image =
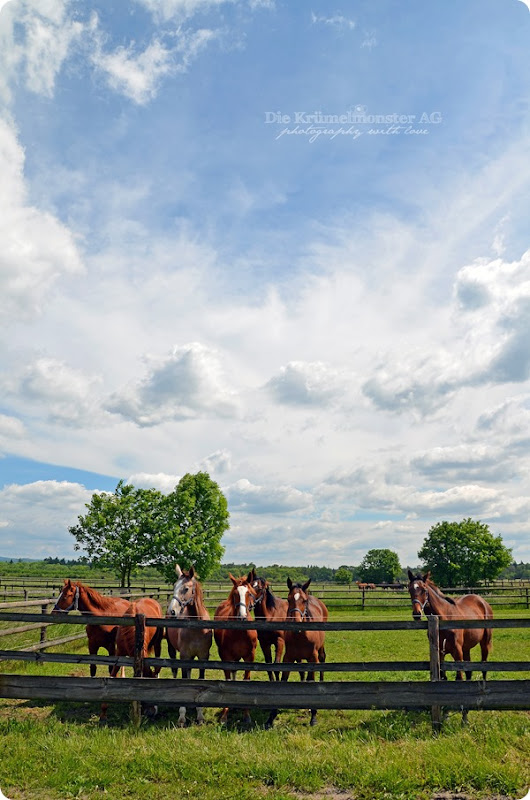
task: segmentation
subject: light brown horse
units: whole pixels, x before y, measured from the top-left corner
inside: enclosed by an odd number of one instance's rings
[[[322,601],[307,592],[311,579],[302,585],[298,583],[294,585],[289,577],[286,583],[289,590],[287,620],[299,622],[301,626],[300,630],[288,630],[284,631],[285,643],[285,651],[284,662],[295,663],[306,661],[310,663],[325,663],[326,655],[324,644],[325,640],[325,631],[311,629],[311,624],[317,622],[326,622],[328,618],[328,609]],[[265,727],[271,727],[278,713],[278,709],[273,709],[270,713]],[[310,726],[316,725],[317,709],[311,709]],[[311,671],[307,676],[307,681],[315,681],[315,673]],[[289,677],[289,672],[282,672],[282,681],[287,681]],[[320,672],[320,680],[324,681],[324,673]],[[302,680],[305,676],[300,672]]]
[[[214,620],[237,620],[241,622],[252,621],[251,610],[257,596],[256,591],[252,586],[251,573],[246,577],[240,577],[236,578],[229,573],[232,584],[232,588],[227,599],[221,602],[215,611]],[[221,661],[236,661],[254,662],[257,643],[257,634],[255,629],[219,629],[215,628],[214,635]],[[226,680],[235,680],[237,675],[235,671],[224,670]],[[226,706],[222,712],[220,719],[221,724],[226,724],[229,710]],[[245,723],[250,724],[251,720],[248,708],[243,710]],[[246,670],[244,674],[244,680],[250,680],[250,671]]]
[[[430,578],[430,571],[423,575],[415,575],[408,570],[409,583],[408,590],[412,600],[413,618],[419,620],[422,614],[438,616],[442,620],[478,619],[483,620],[493,619],[492,608],[483,598],[475,594],[464,595],[455,599],[445,596]],[[440,631],[439,642],[440,664],[448,652],[455,661],[470,661],[470,650],[478,644],[480,645],[482,661],[487,661],[492,645],[492,630],[488,628],[474,628],[470,629],[444,629]],[[456,680],[463,680],[462,671],[457,671]],[[466,679],[470,680],[473,672],[466,669]],[[483,671],[483,679],[487,679],[487,672]],[[446,679],[446,673],[442,671],[442,678]]]
[[[159,666],[152,668],[145,661],[154,650],[155,657],[159,658],[161,653],[161,647],[164,631],[163,627],[145,626],[142,654],[144,660],[142,678],[158,678],[161,667]],[[139,614],[143,614],[147,617],[154,618],[162,618],[162,610],[159,603],[152,598],[146,596],[130,603],[122,616],[129,616],[133,617]],[[136,635],[135,626],[122,626],[118,627],[116,638],[116,652],[118,657],[122,656],[135,657],[135,641]],[[100,723],[104,724],[107,720],[108,703],[101,704]],[[120,665],[115,665],[111,672],[111,677],[116,678],[120,669]],[[157,706],[151,706],[151,716],[156,714]],[[121,677],[124,677],[124,668],[121,668]]]
[[[253,588],[257,591],[254,610],[256,620],[262,620],[272,623],[279,623],[286,620],[288,606],[288,602],[274,595],[267,580],[261,577],[257,577],[254,568],[250,574]],[[275,656],[274,663],[280,663],[285,647],[285,641],[283,629],[268,631],[257,631],[258,639],[265,658],[266,663],[272,663],[272,646],[275,650]],[[269,680],[280,680],[280,672],[268,672]]]
[[[94,589],[79,582],[73,582],[65,578],[63,588],[51,613],[66,613],[72,610],[78,610],[84,614],[91,614],[99,616],[123,616],[130,603],[129,599],[102,595]],[[100,647],[105,648],[110,656],[114,656],[116,651],[116,637],[118,629],[118,625],[87,625],[86,630],[88,641],[89,655],[97,655]],[[96,675],[97,664],[90,664],[90,671],[91,678]],[[112,666],[109,666],[109,673],[112,673]]]
[[[168,605],[167,616],[182,619],[195,619],[210,620],[210,615],[204,603],[202,587],[196,576],[193,565],[189,570],[181,570],[178,563],[175,568],[178,578],[174,586],[173,595]],[[180,652],[180,658],[186,660],[198,659],[204,661],[208,661],[212,640],[212,629],[182,628],[167,627],[166,633],[170,658],[175,658],[176,651]],[[186,709],[183,705],[179,710],[178,725],[183,728],[186,724]],[[205,722],[202,707],[197,707],[197,722],[200,724]],[[182,668],[182,678],[189,678],[192,670]],[[202,667],[199,671],[199,678],[204,679],[205,671]],[[178,669],[172,668],[173,677],[177,677]]]

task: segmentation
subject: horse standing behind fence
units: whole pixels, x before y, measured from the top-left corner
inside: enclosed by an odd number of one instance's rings
[[[305,660],[309,663],[324,663],[326,658],[325,646],[325,631],[311,629],[311,623],[320,622],[326,622],[328,618],[328,609],[322,601],[306,592],[312,580],[310,579],[304,584],[293,584],[289,577],[287,583],[289,590],[287,620],[301,623],[300,630],[286,630],[284,634],[285,638],[285,651],[284,662],[297,663]],[[273,709],[270,713],[265,727],[271,727],[278,713],[278,709]],[[310,725],[316,724],[317,709],[311,709]],[[315,672],[309,671],[307,681],[315,681]],[[289,677],[289,672],[282,672],[282,681],[287,681]],[[324,681],[324,673],[320,672],[320,680]],[[304,674],[300,672],[302,680]]]
[[[415,575],[408,570],[409,584],[408,588],[412,602],[414,619],[420,619],[422,614],[438,616],[441,620],[484,619],[493,619],[492,607],[479,595],[473,594],[464,595],[455,599],[447,597],[443,593],[430,578],[430,571],[423,575]],[[439,635],[439,645],[440,663],[443,664],[445,654],[449,653],[455,661],[470,661],[470,650],[480,643],[482,661],[487,661],[492,645],[492,630],[488,628],[471,628],[469,629],[442,629]],[[462,671],[457,671],[456,680],[463,680]],[[466,669],[466,679],[470,680],[473,672]],[[483,671],[483,679],[487,679],[487,672]],[[446,680],[446,676],[442,669],[442,678]]]
[[[130,603],[129,599],[121,597],[114,597],[102,595],[94,589],[79,582],[72,583],[70,579],[65,579],[63,588],[51,613],[67,612],[74,610],[99,616],[123,616]],[[116,637],[118,629],[118,625],[86,625],[89,654],[97,656],[100,647],[105,648],[110,656],[114,656],[116,651]],[[90,671],[91,678],[96,675],[97,664],[90,664]],[[112,673],[112,664],[109,668],[109,673]]]
[[[256,598],[256,591],[253,587],[251,573],[246,577],[240,577],[236,578],[229,573],[230,579],[233,585],[228,598],[220,603],[215,612],[214,620],[237,620],[241,622],[247,622],[252,620],[250,612]],[[257,643],[257,634],[255,629],[219,629],[215,628],[214,635],[221,661],[239,661],[254,662]],[[235,680],[237,675],[235,671],[224,670],[226,680]],[[220,717],[221,724],[226,724],[229,709],[225,706]],[[251,720],[248,709],[243,709],[245,723],[250,724]],[[244,680],[250,680],[250,671],[246,670],[244,674]]]
[[[142,677],[147,678],[158,678],[161,667],[151,668],[144,660],[154,651],[155,657],[159,658],[161,654],[161,647],[164,631],[162,627],[150,627],[146,626],[144,630],[143,646],[141,654],[143,662]],[[146,596],[130,603],[123,615],[134,617],[139,613],[151,618],[162,618],[162,610],[159,603],[152,598]],[[116,638],[116,649],[118,657],[122,656],[135,657],[136,627],[132,626],[119,626]],[[108,703],[101,704],[100,723],[104,724],[107,720]],[[111,677],[116,678],[120,669],[120,665],[113,665]],[[157,713],[157,706],[152,706],[152,716]],[[124,677],[124,668],[121,668],[121,676]]]
[[[272,593],[268,581],[261,577],[257,577],[254,568],[250,574],[253,587],[257,593],[254,610],[256,620],[262,620],[272,623],[279,623],[286,620],[288,605],[287,601],[276,596]],[[285,641],[283,629],[268,631],[258,631],[258,639],[265,658],[266,663],[272,663],[272,647],[276,648],[274,663],[280,663],[285,647]],[[269,680],[280,680],[280,672],[268,672]]]
[[[168,605],[167,616],[180,619],[195,619],[210,620],[210,615],[204,603],[202,587],[195,574],[193,565],[189,570],[182,571],[177,563],[175,568],[178,578],[174,586],[173,595]],[[166,633],[170,658],[175,658],[176,651],[180,651],[180,658],[186,660],[198,659],[204,661],[208,661],[212,640],[212,629],[184,628],[167,627]],[[186,709],[183,705],[179,710],[178,725],[183,728],[186,724]],[[197,707],[197,722],[200,724],[205,722],[202,707]],[[191,673],[190,669],[182,668],[182,678],[189,678]],[[204,679],[205,671],[203,667],[199,671],[199,678]],[[178,669],[172,668],[173,676],[177,677]]]

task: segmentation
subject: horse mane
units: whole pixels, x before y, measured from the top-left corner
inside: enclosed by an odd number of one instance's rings
[[[440,598],[453,605],[457,605],[454,599],[444,594],[440,588],[439,588],[429,576],[425,582],[428,587]]]
[[[118,597],[102,595],[94,588],[79,582],[78,583],[79,589],[84,591],[92,604],[103,611],[112,610],[115,602]]]
[[[198,616],[203,615],[207,611],[204,600],[204,595],[202,585],[196,578],[194,587],[195,591],[195,604]]]

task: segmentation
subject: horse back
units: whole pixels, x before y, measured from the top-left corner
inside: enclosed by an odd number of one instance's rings
[[[456,605],[459,611],[464,618],[493,619],[493,611],[491,607],[480,595],[474,594],[468,594],[461,597],[456,601]]]

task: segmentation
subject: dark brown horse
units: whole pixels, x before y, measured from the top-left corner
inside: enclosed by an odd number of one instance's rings
[[[215,612],[214,620],[237,620],[241,622],[252,621],[251,610],[257,596],[256,591],[252,586],[251,573],[246,577],[236,578],[228,574],[233,585],[228,598],[220,603]],[[257,634],[255,629],[219,629],[215,628],[214,635],[221,661],[236,661],[254,662],[257,643]],[[224,670],[226,680],[236,680],[236,671]],[[226,706],[223,710],[220,718],[221,724],[226,724],[229,710]],[[244,720],[248,725],[251,721],[248,709],[244,709]],[[244,680],[250,680],[250,671],[246,670],[244,674]]]
[[[51,613],[68,612],[75,609],[85,614],[91,614],[99,616],[123,616],[131,601],[125,598],[106,596],[101,594],[94,589],[79,582],[72,583],[68,578],[64,583],[63,588]],[[89,655],[97,655],[100,647],[105,648],[110,656],[114,656],[116,651],[116,637],[118,629],[118,625],[87,625],[86,630],[88,641]],[[90,677],[96,676],[96,664],[90,664]],[[109,666],[109,673],[112,673],[112,666]]]
[[[285,651],[284,662],[291,663],[298,663],[304,660],[310,663],[324,663],[326,658],[325,646],[325,631],[311,629],[312,623],[321,622],[326,622],[328,618],[328,610],[323,602],[307,592],[311,579],[302,585],[298,583],[294,585],[289,577],[286,584],[289,590],[287,620],[299,622],[301,626],[300,630],[290,631],[284,631],[285,643]],[[275,709],[270,712],[266,727],[271,727],[279,710]],[[316,725],[317,709],[311,709],[310,725]],[[315,672],[308,672],[307,681],[315,681]],[[287,681],[289,677],[289,672],[282,672],[282,681]],[[320,672],[320,680],[324,681],[324,673]],[[302,680],[304,674],[300,672]]]
[[[250,574],[253,587],[257,593],[254,610],[256,620],[262,620],[272,623],[279,623],[286,620],[288,606],[288,602],[274,595],[267,580],[256,576],[254,568]],[[266,663],[272,663],[272,647],[275,651],[274,663],[280,663],[285,647],[285,641],[283,629],[268,631],[258,631],[258,639],[265,658]],[[280,680],[280,672],[268,672],[269,680]]]
[[[178,579],[174,586],[173,595],[168,605],[167,616],[182,619],[195,619],[210,620],[210,615],[204,603],[202,587],[196,576],[193,565],[189,570],[181,570],[178,563],[175,567]],[[198,659],[204,661],[208,661],[212,640],[212,630],[207,628],[180,628],[168,627],[166,633],[170,658],[175,658],[177,650],[180,654],[180,658],[186,660]],[[179,716],[178,725],[183,728],[186,724],[186,708],[182,706],[179,710]],[[197,721],[200,725],[205,721],[202,708],[197,706]],[[182,669],[182,678],[190,678],[191,669]],[[199,678],[204,680],[205,670],[199,669]],[[177,677],[178,669],[173,669],[173,677]]]
[[[483,598],[475,594],[464,595],[455,599],[445,596],[430,578],[430,572],[416,576],[408,570],[409,584],[408,589],[412,600],[413,618],[419,620],[422,614],[438,616],[442,620],[478,619],[483,620],[493,619],[492,608]],[[470,649],[480,644],[482,661],[487,661],[492,645],[492,632],[490,628],[457,629],[440,630],[439,641],[440,663],[442,664],[446,654],[450,654],[455,661],[470,661]],[[456,675],[457,680],[463,680],[463,673],[459,670]],[[473,672],[466,670],[466,679],[470,680]],[[487,672],[483,671],[483,679],[487,679]],[[445,672],[442,671],[442,678],[446,678]]]

